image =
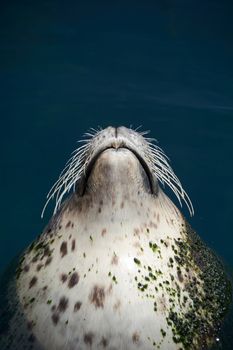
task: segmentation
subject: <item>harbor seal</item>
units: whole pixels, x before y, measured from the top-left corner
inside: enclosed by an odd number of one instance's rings
[[[231,285],[221,262],[201,240],[191,228],[182,214],[162,190],[159,183],[168,185],[180,201],[185,202],[192,216],[194,211],[191,201],[169,164],[166,155],[146,134],[122,127],[110,127],[87,134],[84,144],[76,150],[49,194],[47,204],[55,196],[56,202],[53,216],[44,231],[19,257],[14,276],[9,269],[2,280],[1,294],[1,349],[23,349],[76,350],[99,349],[143,350],[158,349],[164,350],[207,349],[219,342],[219,330],[231,303]],[[64,196],[73,188],[73,194],[63,201]]]

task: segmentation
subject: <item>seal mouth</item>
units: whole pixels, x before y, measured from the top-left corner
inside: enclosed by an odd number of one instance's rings
[[[155,188],[152,174],[149,167],[146,162],[140,154],[135,150],[130,147],[123,145],[122,145],[118,147],[111,146],[102,148],[94,155],[86,167],[81,187],[78,192],[82,196],[84,195],[87,187],[87,183],[93,168],[97,160],[103,152],[109,149],[115,150],[116,151],[124,149],[128,150],[135,155],[145,172],[146,175],[148,179],[149,185],[149,190],[151,194],[155,194]],[[80,186],[80,184],[77,185]]]

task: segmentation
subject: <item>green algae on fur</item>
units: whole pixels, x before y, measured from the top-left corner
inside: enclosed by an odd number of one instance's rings
[[[198,279],[194,276],[190,278],[185,284],[185,289],[192,301],[192,305],[186,308],[182,313],[178,313],[175,309],[174,305],[170,305],[169,315],[167,319],[168,325],[172,327],[173,335],[173,341],[176,343],[181,343],[185,349],[194,349],[207,348],[215,341],[221,321],[224,317],[232,300],[232,295],[231,284],[225,272],[222,263],[214,253],[204,244],[196,233],[192,229],[187,222],[183,232],[186,239],[182,240],[176,240],[174,249],[176,262],[179,263],[179,267],[178,272],[181,273],[181,266],[185,271],[194,270],[198,272]],[[187,304],[187,296],[183,296],[183,303]]]

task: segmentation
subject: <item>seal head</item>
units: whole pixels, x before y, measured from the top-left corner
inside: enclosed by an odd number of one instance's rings
[[[168,162],[168,158],[160,147],[153,143],[154,139],[144,137],[148,132],[143,132],[139,133],[133,130],[122,126],[117,128],[113,127],[109,127],[103,130],[85,134],[88,138],[84,141],[84,145],[77,149],[72,157],[68,162],[65,168],[59,178],[50,191],[47,197],[48,199],[42,213],[42,217],[46,207],[50,200],[56,196],[56,202],[54,215],[60,207],[64,195],[69,192],[72,188],[76,188],[76,193],[80,195],[84,194],[89,176],[93,169],[93,166],[104,151],[111,150],[108,154],[108,158],[105,157],[105,163],[110,162],[106,165],[109,169],[113,160],[117,155],[116,151],[118,151],[118,159],[120,163],[117,169],[128,167],[130,169],[128,162],[124,163],[127,159],[127,155],[132,157],[135,156],[141,165],[132,170],[132,178],[139,177],[143,175],[143,179],[147,178],[151,194],[156,196],[158,192],[158,182],[160,181],[163,185],[166,184],[171,188],[181,204],[182,199],[189,209],[191,215],[194,214],[193,206],[191,201]],[[113,188],[121,179],[121,174],[116,180],[117,174],[112,171],[115,177],[113,184]],[[125,154],[124,158],[119,156],[120,153]],[[99,176],[104,176],[101,170]],[[104,183],[99,187],[104,188]],[[124,175],[123,179],[128,179]]]

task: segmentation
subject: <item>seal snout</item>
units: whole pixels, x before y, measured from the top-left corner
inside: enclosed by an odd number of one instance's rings
[[[127,140],[129,140],[130,136],[130,130],[126,128],[121,126],[122,127],[109,127],[104,130],[108,135],[107,135],[109,146],[105,148],[112,148],[110,147],[117,149],[126,147],[127,149]]]

